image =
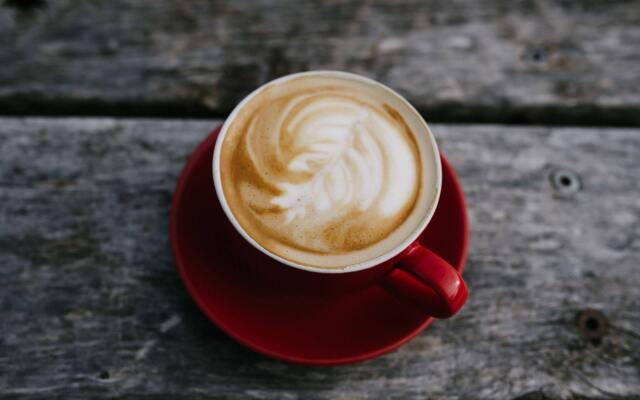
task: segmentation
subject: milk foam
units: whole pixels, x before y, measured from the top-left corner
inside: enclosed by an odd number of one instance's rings
[[[225,199],[242,228],[263,247],[282,257],[301,264],[330,268],[337,268],[376,256],[394,246],[418,225],[436,193],[435,189],[425,190],[426,182],[434,186],[435,176],[432,170],[424,174],[421,154],[428,140],[416,137],[411,127],[396,108],[404,103],[395,102],[379,88],[357,82],[325,77],[311,77],[270,85],[244,105],[229,124],[221,153],[221,176]]]
[[[299,109],[295,116],[284,129],[293,137],[294,156],[287,162],[286,171],[292,174],[307,173],[310,177],[302,183],[289,183],[285,173],[277,186],[283,193],[271,199],[271,203],[282,208],[286,223],[305,218],[317,221],[316,227],[321,229],[325,214],[333,214],[348,210],[374,213],[378,216],[392,217],[403,209],[417,190],[418,183],[415,168],[417,162],[413,151],[400,126],[395,126],[370,108],[353,100],[329,95],[299,97],[291,101],[289,108],[293,108],[309,99],[313,101]]]

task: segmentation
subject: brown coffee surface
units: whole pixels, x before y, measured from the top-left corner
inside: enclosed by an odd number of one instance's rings
[[[419,205],[434,198],[434,190],[425,190],[426,185],[435,180],[433,172],[425,174],[421,153],[427,141],[414,132],[404,116],[411,110],[402,110],[403,103],[382,86],[340,76],[302,75],[265,86],[235,111],[230,123],[223,128],[226,132],[220,152],[220,177],[225,199],[232,213],[245,232],[264,248],[281,257],[302,265],[326,268],[340,268],[374,258],[388,252],[413,231],[428,208]]]

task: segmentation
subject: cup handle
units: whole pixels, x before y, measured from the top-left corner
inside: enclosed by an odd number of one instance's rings
[[[428,315],[438,318],[449,318],[458,312],[468,297],[468,287],[457,270],[436,254],[417,243],[413,243],[403,254],[393,270],[382,278],[382,286],[399,300],[412,304]]]

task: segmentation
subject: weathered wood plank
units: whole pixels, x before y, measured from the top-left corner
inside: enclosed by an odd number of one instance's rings
[[[340,69],[365,74],[386,83],[404,94],[433,121],[571,122],[579,124],[640,124],[640,1],[621,0],[609,1],[496,0],[468,1],[410,0],[338,1],[257,0],[215,1],[156,0],[152,3],[130,0],[103,1],[5,1],[0,10],[0,109],[1,113],[48,114],[187,115],[222,116],[253,88],[279,75],[307,69]],[[25,11],[19,4],[41,4]]]
[[[639,396],[640,392],[640,310],[638,262],[640,255],[640,130],[434,125],[435,135],[462,179],[468,200],[472,231],[470,258],[465,275],[471,287],[471,299],[461,314],[450,320],[438,321],[413,341],[392,354],[359,365],[331,368],[299,367],[270,360],[241,347],[216,329],[197,309],[184,290],[175,271],[168,244],[168,212],[173,186],[186,156],[216,123],[213,121],[83,119],[0,119],[0,398],[123,398],[336,399],[512,398],[527,395],[538,398]],[[602,311],[610,326],[602,338],[576,326],[576,314],[591,307]],[[569,177],[569,185],[553,189],[548,174],[559,170]],[[572,172],[581,180],[582,189],[573,193]]]

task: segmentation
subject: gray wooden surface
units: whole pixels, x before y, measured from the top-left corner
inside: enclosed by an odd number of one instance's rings
[[[599,1],[507,0],[453,1],[431,0],[378,0],[368,1],[304,0],[194,0],[114,1],[42,0],[5,0],[0,10],[0,113],[94,115],[224,116],[242,97],[262,82],[290,72],[308,69],[342,69],[371,76],[397,89],[434,121],[560,123],[613,125],[640,124],[640,1],[618,0]]]
[[[0,209],[0,398],[255,399],[497,399],[640,398],[640,115],[640,1],[481,0],[477,1],[403,0],[340,1],[334,0],[139,1],[7,0],[0,2]],[[218,121],[205,120],[98,118],[33,118],[37,115],[73,116],[90,115],[224,118],[237,101],[261,83],[283,74],[308,69],[342,69],[374,77],[404,94],[431,121],[470,122],[474,125],[433,124],[436,137],[460,176],[467,196],[472,229],[470,258],[465,275],[473,294],[460,316],[437,323],[398,351],[362,364],[332,368],[314,368],[289,365],[262,357],[233,342],[202,315],[179,282],[167,241],[168,210],[175,181],[188,154]],[[633,128],[559,128],[559,124],[637,127]],[[532,125],[477,125],[482,122]]]
[[[637,398],[640,393],[640,273],[640,130],[501,126],[493,125],[432,125],[440,144],[459,174],[467,196],[472,233],[470,256],[465,275],[473,294],[463,311],[451,320],[438,321],[406,346],[381,358],[352,366],[317,368],[290,365],[262,357],[233,342],[202,315],[183,288],[174,267],[168,243],[168,212],[174,184],[186,157],[218,121],[194,120],[1,118],[0,133],[0,398],[255,399],[496,399]]]

